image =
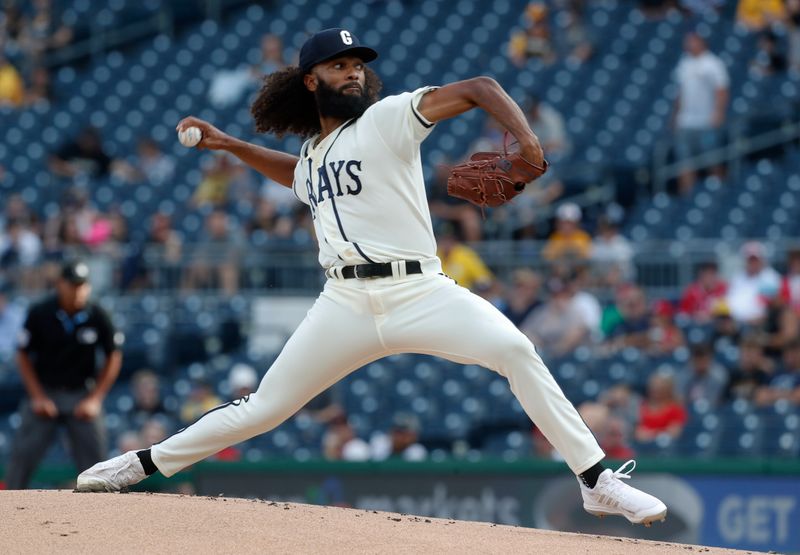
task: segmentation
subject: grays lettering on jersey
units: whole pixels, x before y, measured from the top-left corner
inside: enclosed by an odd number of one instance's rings
[[[360,118],[347,121],[314,146],[316,135],[303,144],[294,175],[293,190],[298,198],[310,207],[320,250],[319,260],[323,268],[365,263],[431,259],[436,256],[436,246],[424,183],[419,146],[434,126],[417,111],[420,98],[436,87],[424,87],[415,91],[387,97],[370,106]]]

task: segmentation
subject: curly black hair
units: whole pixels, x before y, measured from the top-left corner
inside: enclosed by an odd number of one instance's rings
[[[273,133],[280,137],[288,133],[305,137],[309,137],[321,131],[319,116],[314,95],[304,84],[304,73],[298,66],[291,66],[265,76],[262,87],[251,107],[251,113],[255,120],[257,131],[263,133]],[[365,70],[365,89],[370,105],[378,100],[382,82],[376,73],[368,67]]]

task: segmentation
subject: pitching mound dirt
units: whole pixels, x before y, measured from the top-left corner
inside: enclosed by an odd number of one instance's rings
[[[219,497],[215,498],[156,494],[79,494],[68,491],[36,491],[0,491],[0,553],[79,553],[83,555],[98,553],[238,553],[414,553],[554,553],[629,554],[642,555],[660,553],[744,553],[738,551],[601,536],[563,533],[472,522],[465,522],[370,511]]]

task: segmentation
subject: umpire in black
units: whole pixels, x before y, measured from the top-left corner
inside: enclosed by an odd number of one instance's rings
[[[23,382],[29,397],[21,406],[22,422],[12,449],[6,479],[8,489],[26,489],[34,471],[61,425],[66,428],[73,457],[80,472],[106,457],[107,448],[101,403],[119,374],[122,357],[120,349],[124,336],[115,331],[108,315],[99,305],[90,302],[89,268],[84,262],[75,261],[64,264],[57,285],[57,294],[47,298],[31,307],[19,339],[17,359]],[[98,376],[97,371],[98,349],[104,353],[104,361]]]

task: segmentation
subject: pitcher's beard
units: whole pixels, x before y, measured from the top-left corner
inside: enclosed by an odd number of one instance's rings
[[[321,80],[318,83],[318,87],[314,93],[318,110],[321,116],[334,118],[344,120],[360,117],[370,105],[369,97],[365,88],[363,88],[360,94],[343,93],[329,86]]]

